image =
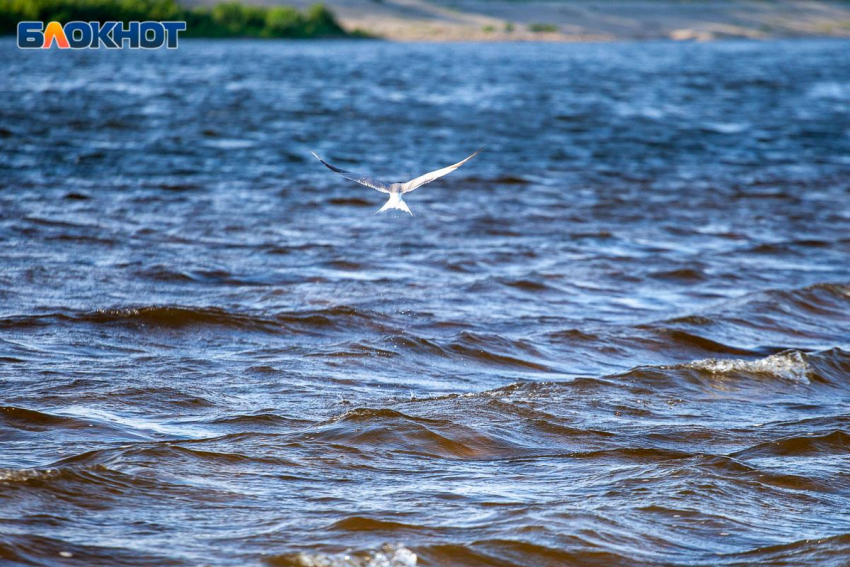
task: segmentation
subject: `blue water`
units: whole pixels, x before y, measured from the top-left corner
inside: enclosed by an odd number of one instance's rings
[[[0,562],[4,565],[294,566],[845,565],[850,545],[850,43],[840,41],[572,44],[399,44],[384,42],[181,41],[178,51],[23,52],[7,39],[0,44],[0,333]],[[397,182],[456,162],[483,145],[485,151],[453,173],[404,197],[416,217],[398,211],[374,216],[387,197],[331,173],[309,154],[313,150],[340,167]]]

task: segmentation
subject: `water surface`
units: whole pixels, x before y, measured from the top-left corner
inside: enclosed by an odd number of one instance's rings
[[[178,51],[20,52],[6,39],[0,52],[0,300],[0,561],[5,565],[166,566],[276,566],[845,565],[850,546],[850,46],[845,42],[419,45],[372,42],[183,41]],[[385,196],[332,175],[308,154],[313,149],[337,165],[397,182],[457,161],[483,144],[487,149],[455,173],[407,196],[415,215],[374,215]]]

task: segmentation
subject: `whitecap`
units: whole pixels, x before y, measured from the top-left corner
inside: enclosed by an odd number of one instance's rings
[[[294,564],[303,567],[415,567],[417,563],[417,555],[401,544],[396,545],[386,544],[379,550],[359,553],[327,555],[319,553],[315,554],[302,552],[292,558]]]
[[[45,479],[54,477],[59,475],[59,470],[54,468],[46,469],[0,469],[0,482],[24,482],[35,479]]]
[[[686,367],[710,372],[714,374],[727,374],[737,372],[743,372],[757,374],[767,374],[793,381],[809,383],[809,375],[812,369],[800,351],[788,351],[769,356],[765,358],[753,360],[733,359],[707,359],[699,360],[683,365]]]

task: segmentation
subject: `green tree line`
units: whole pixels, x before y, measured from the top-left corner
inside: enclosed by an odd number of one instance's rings
[[[349,35],[340,26],[331,11],[321,4],[316,4],[303,11],[287,6],[264,7],[243,5],[238,2],[227,2],[210,7],[188,9],[182,7],[174,0],[0,0],[0,34],[15,34],[19,21],[57,21],[63,24],[70,21],[187,21],[187,29],[180,37],[226,38],[231,37],[293,38],[341,37]]]

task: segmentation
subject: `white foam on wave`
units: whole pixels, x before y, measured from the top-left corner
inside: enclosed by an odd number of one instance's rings
[[[415,567],[417,563],[417,555],[402,545],[394,545],[386,544],[380,550],[362,553],[342,554],[331,555],[319,554],[300,553],[293,558],[295,564],[304,567]]]
[[[738,372],[743,372],[757,374],[767,374],[788,380],[806,383],[810,383],[809,376],[812,369],[801,353],[797,351],[790,351],[771,355],[765,358],[754,360],[730,359],[705,359],[692,362],[684,365],[687,368],[707,371],[716,374],[726,374]]]
[[[0,482],[23,482],[34,479],[43,479],[58,476],[59,472],[59,469],[0,469]]]

